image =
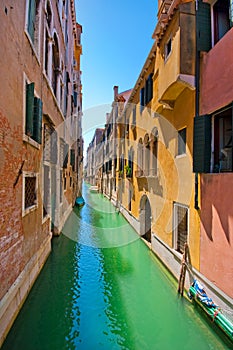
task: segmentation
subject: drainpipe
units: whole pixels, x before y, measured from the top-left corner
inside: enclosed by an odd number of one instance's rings
[[[198,6],[199,0],[196,0],[196,14],[195,18],[196,22],[196,40],[195,59],[195,116],[199,116],[199,106],[200,88],[200,51],[198,50],[197,39],[199,35],[198,21],[197,20]],[[198,198],[199,192],[199,188],[198,173],[195,173],[195,192],[194,205],[195,209],[199,210],[199,203]]]

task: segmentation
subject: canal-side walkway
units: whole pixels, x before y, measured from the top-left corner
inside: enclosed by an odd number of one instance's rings
[[[103,195],[90,193],[85,185],[84,192],[86,203],[84,207],[74,209],[65,225],[61,236],[53,239],[52,245],[52,252],[25,303],[1,350],[15,350],[80,349],[89,350],[96,349],[163,350],[189,349],[208,350],[230,349],[231,345],[221,337],[216,328],[187,300],[177,295],[177,284],[168,272],[160,263],[127,222],[122,215],[116,212],[114,207]]]

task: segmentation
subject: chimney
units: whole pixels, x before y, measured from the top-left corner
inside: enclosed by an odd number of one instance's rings
[[[114,86],[113,91],[114,89],[114,100],[115,102],[118,95],[118,86]]]

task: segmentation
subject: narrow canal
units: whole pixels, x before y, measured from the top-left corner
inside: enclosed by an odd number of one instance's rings
[[[121,215],[117,213],[109,201],[99,194],[90,194],[86,185],[84,191],[86,203],[81,209],[75,208],[64,227],[63,234],[58,238],[54,238],[52,244],[52,252],[25,303],[1,350],[45,350],[82,349],[86,350],[99,349],[159,350],[194,349],[202,350],[211,349],[230,349],[230,346],[188,300],[177,296],[177,284],[171,277],[151,252]]]

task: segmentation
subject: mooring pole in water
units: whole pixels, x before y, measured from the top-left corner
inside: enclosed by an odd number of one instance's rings
[[[181,264],[181,268],[179,280],[178,287],[178,293],[182,295],[183,297],[184,288],[185,278],[187,266],[187,261],[188,249],[188,245],[186,242],[184,246],[184,251],[182,260]]]

